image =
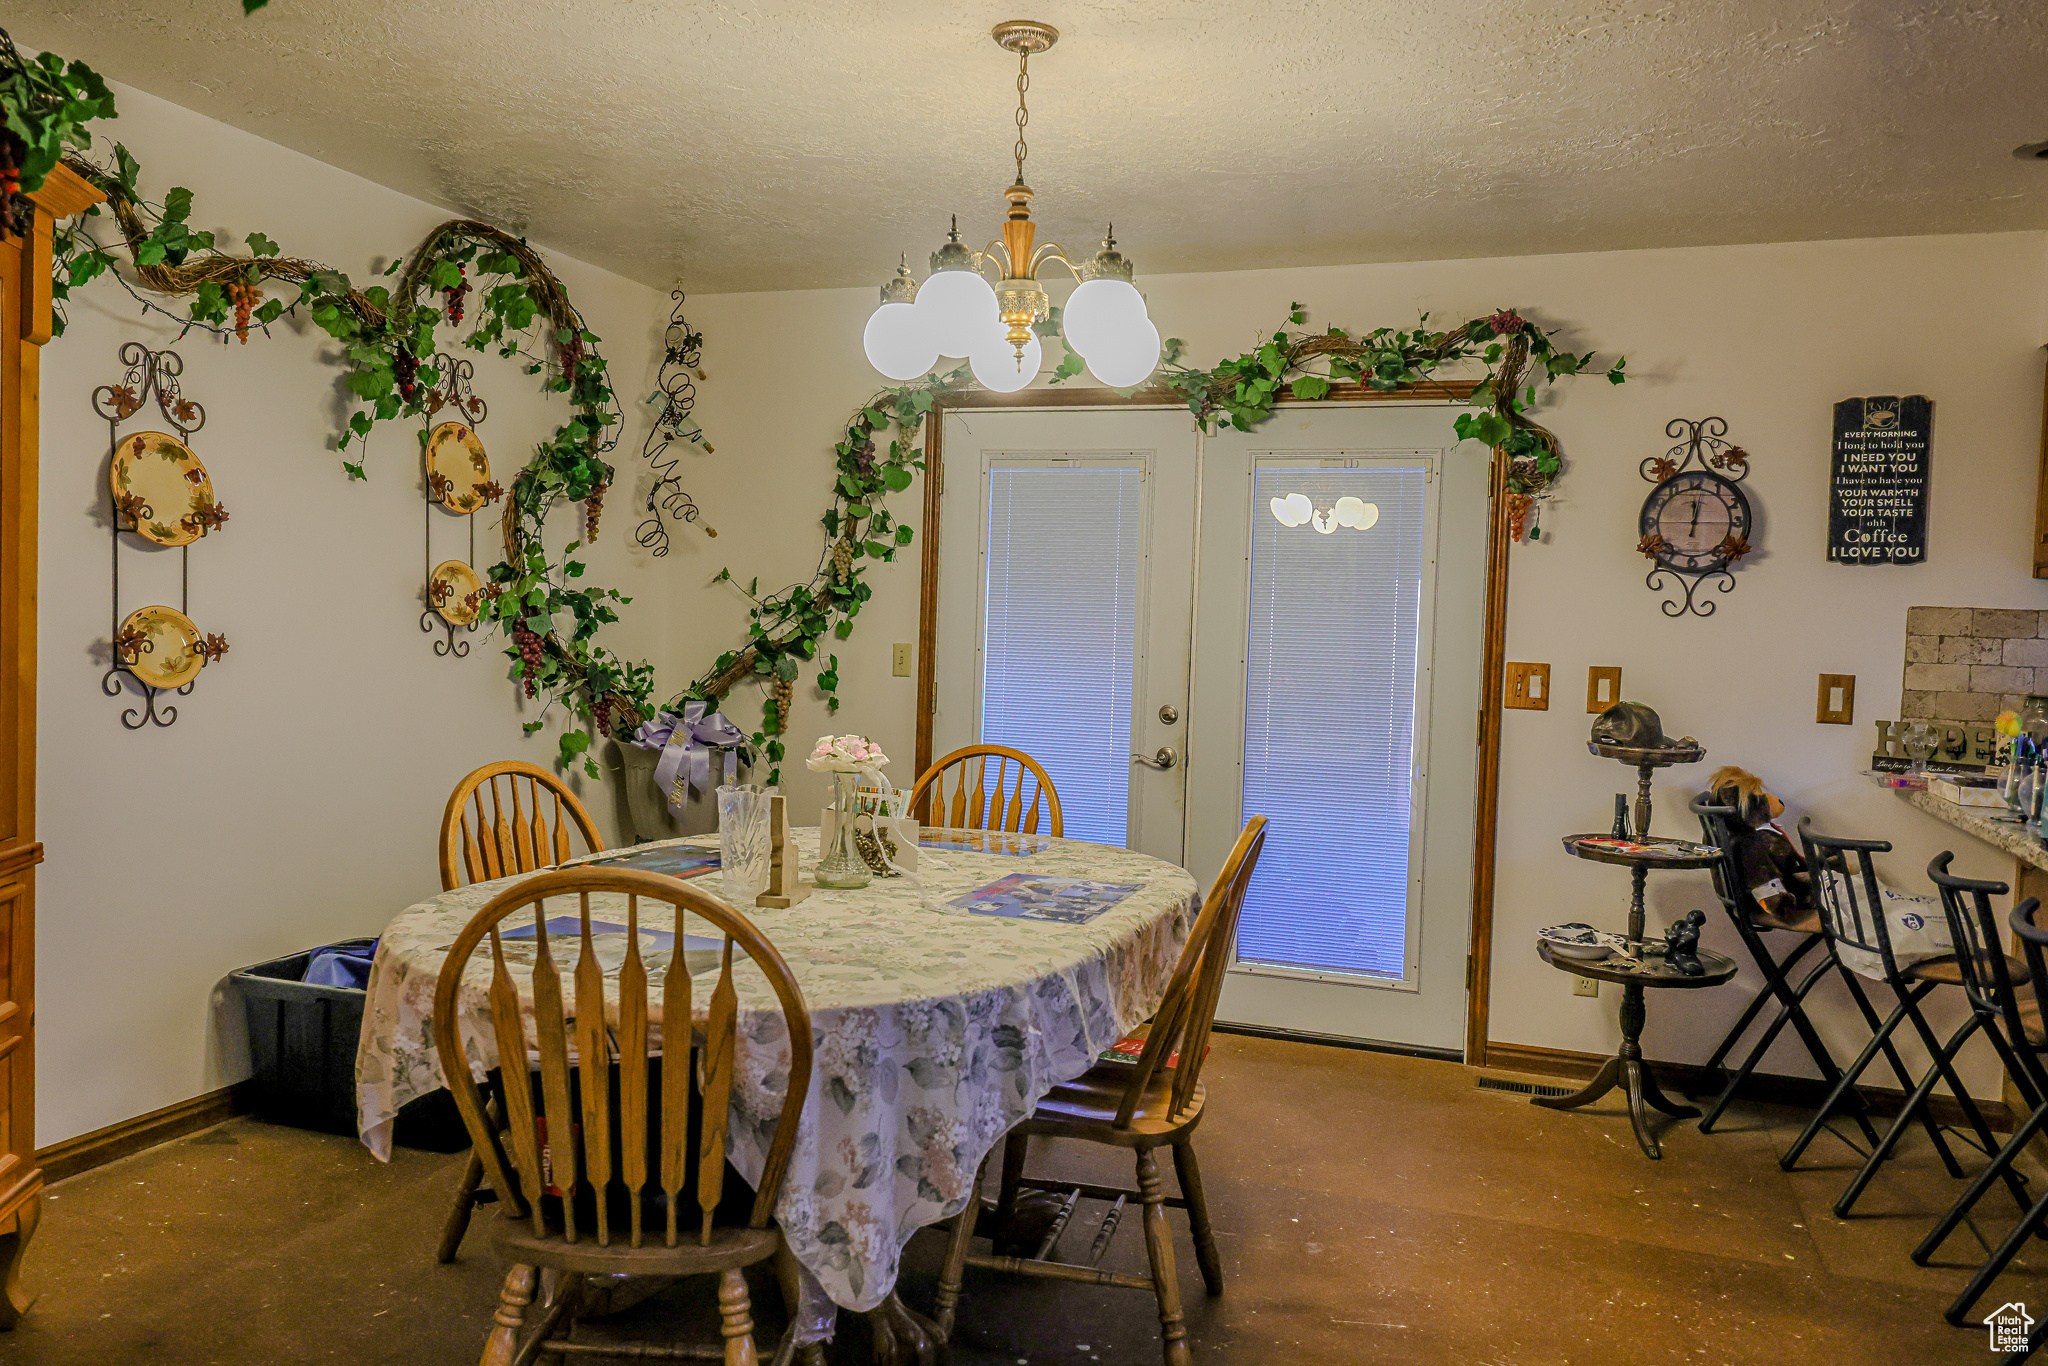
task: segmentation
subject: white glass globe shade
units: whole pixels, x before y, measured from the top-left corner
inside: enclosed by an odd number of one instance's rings
[[[939,353],[925,318],[912,303],[892,302],[881,304],[871,316],[864,331],[864,349],[872,365],[888,378],[901,382],[921,377],[935,366]]]
[[[965,269],[935,272],[921,285],[913,306],[923,317],[939,355],[951,357],[969,357],[975,343],[999,322],[994,290],[980,274]]]
[[[1293,527],[1306,523],[1312,514],[1312,505],[1305,495],[1295,493],[1284,498],[1276,497],[1271,499],[1269,505],[1274,516],[1282,525]]]
[[[1003,329],[992,329],[969,354],[970,367],[976,380],[990,390],[1006,393],[1022,389],[1038,374],[1042,357],[1040,341],[1034,334],[1025,345],[1021,364],[1012,345]]]
[[[1113,278],[1099,278],[1081,283],[1069,298],[1062,312],[1062,330],[1069,344],[1085,357],[1092,358],[1099,347],[1112,346],[1126,323],[1133,324],[1147,317],[1144,299],[1130,282]]]
[[[1138,387],[1153,371],[1159,362],[1161,346],[1158,330],[1148,319],[1140,318],[1133,323],[1123,323],[1115,328],[1112,335],[1092,353],[1085,353],[1090,371],[1100,383],[1110,388],[1123,389]]]
[[[1334,507],[1334,518],[1337,524],[1362,531],[1376,525],[1379,515],[1378,505],[1348,496],[1339,498]]]

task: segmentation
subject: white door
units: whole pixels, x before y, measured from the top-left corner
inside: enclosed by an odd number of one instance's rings
[[[1190,867],[1211,877],[1245,817],[1264,813],[1272,826],[1240,923],[1236,955],[1218,1010],[1222,1021],[1461,1053],[1465,1029],[1489,457],[1483,446],[1456,442],[1445,406],[1287,407],[1255,433],[1225,432],[1206,441],[1199,632],[1191,731]]]
[[[1007,743],[1039,757],[1060,790],[1068,836],[1120,844],[1188,866],[1206,885],[1249,814],[1268,815],[1271,830],[1247,904],[1218,1018],[1228,1022],[1456,1052],[1464,1034],[1487,498],[1487,451],[1455,440],[1444,404],[1287,407],[1258,431],[1200,438],[1185,411],[1068,409],[954,412],[945,419],[934,756],[971,742]]]
[[[954,411],[945,418],[933,759],[974,742],[1021,748],[1044,764],[1061,798],[1066,836],[1130,847],[1177,864],[1184,861],[1185,749],[1194,548],[1192,534],[1200,452],[1190,414],[1170,410]]]

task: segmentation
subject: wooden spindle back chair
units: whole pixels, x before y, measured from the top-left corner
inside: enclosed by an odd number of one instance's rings
[[[606,849],[592,818],[571,790],[548,770],[520,761],[501,761],[475,769],[458,783],[446,805],[439,835],[439,867],[444,890],[558,864],[575,854],[568,833],[573,824],[590,854]],[[445,1264],[455,1260],[477,1205],[498,1198],[483,1182],[484,1170],[480,1154],[473,1154],[457,1189],[437,1250],[437,1260]]]
[[[1048,822],[1048,835],[1063,836],[1061,805],[1055,786],[1042,765],[1022,751],[1002,746],[976,745],[952,751],[926,769],[912,789],[907,809],[922,827],[1038,834],[1042,809]],[[996,769],[992,781],[987,771],[992,760]]]
[[[492,1231],[500,1255],[513,1264],[483,1363],[499,1366],[536,1349],[519,1334],[537,1265],[576,1275],[718,1275],[727,1364],[754,1362],[748,1290],[739,1268],[774,1256],[779,1235],[768,1226],[794,1145],[810,1078],[813,1036],[807,1008],[788,966],[768,939],[738,911],[681,881],[641,870],[577,868],[544,873],[513,885],[482,908],[455,940],[436,983],[433,1032],[441,1066],[503,1207]],[[735,948],[759,970],[776,996],[788,1040],[786,1089],[749,1216],[743,1227],[720,1227],[713,1219],[722,1199],[739,1014],[735,977]],[[457,1033],[458,994],[473,952],[488,945],[489,1014],[501,1067],[505,1130],[492,1120]],[[520,994],[508,969],[500,925],[527,911],[534,932],[530,1000],[539,1084],[529,1084]],[[700,1025],[684,950],[685,912],[709,923],[723,938],[719,970]],[[594,949],[592,897],[624,897],[625,948],[612,1005],[606,1001],[606,975]],[[656,994],[639,944],[643,908],[652,902],[674,912],[672,957]],[[547,1341],[576,1311],[573,1285],[551,1305],[533,1334]],[[549,905],[573,908],[577,932],[553,934],[547,922]]]
[[[1199,1079],[1243,903],[1264,843],[1267,818],[1254,815],[1241,832],[1189,933],[1136,1064],[1101,1063],[1074,1081],[1052,1088],[1032,1116],[1012,1130],[1005,1144],[1001,1194],[995,1210],[999,1228],[1016,1212],[1019,1189],[1064,1194],[1064,1201],[1033,1257],[970,1254],[985,1164],[963,1213],[954,1223],[935,1299],[935,1319],[942,1331],[950,1334],[966,1266],[1153,1292],[1157,1302],[1167,1366],[1187,1366],[1190,1360],[1172,1243],[1163,1211],[1172,1206],[1187,1210],[1204,1287],[1211,1296],[1222,1293],[1222,1271],[1192,1141],[1207,1101]],[[1029,1138],[1038,1135],[1072,1139],[1135,1150],[1137,1191],[1024,1175]],[[1141,1205],[1151,1276],[1143,1278],[1100,1268],[1127,1201]],[[1077,1203],[1083,1197],[1113,1201],[1093,1240],[1087,1265],[1049,1260]],[[1182,1192],[1177,1198],[1164,1193],[1154,1153],[1159,1147],[1171,1147]]]
[[[478,768],[459,782],[445,807],[440,836],[440,871],[444,889],[558,865],[575,855],[569,831],[572,824],[589,853],[603,852],[606,847],[589,812],[565,783],[547,770],[521,761],[500,761]]]
[[[1216,1009],[1233,950],[1237,925],[1250,881],[1263,848],[1268,819],[1255,815],[1245,826],[1219,874],[1195,922],[1146,1037],[1146,1047],[1130,1075],[1116,1113],[1115,1128],[1128,1131],[1155,1080],[1167,1069],[1173,1076],[1168,1117],[1183,1115],[1195,1099]],[[1168,1065],[1177,1051],[1178,1063]]]

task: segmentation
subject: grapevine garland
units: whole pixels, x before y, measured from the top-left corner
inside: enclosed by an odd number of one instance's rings
[[[607,734],[614,718],[630,726],[649,710],[653,686],[651,667],[622,660],[593,639],[629,599],[613,589],[577,585],[586,568],[573,553],[597,534],[604,496],[616,473],[605,459],[624,424],[603,357],[561,283],[529,245],[486,224],[457,219],[437,227],[404,262],[394,262],[395,284],[357,288],[344,273],[312,261],[286,255],[263,233],[248,234],[246,255],[221,251],[213,234],[190,228],[191,192],[176,187],[160,203],[144,200],[137,187],[140,167],[118,143],[111,169],[69,152],[63,162],[105,195],[137,285],[157,295],[190,298],[187,317],[145,302],[180,323],[243,341],[287,313],[302,313],[342,346],[349,391],[365,405],[351,415],[338,440],[350,478],[367,478],[362,445],[378,423],[423,417],[439,379],[429,370],[440,325],[462,326],[474,292],[477,312],[462,345],[524,358],[546,391],[567,394],[573,414],[542,442],[513,482],[505,515],[505,560],[490,567],[482,614],[512,638],[507,653],[529,699],[544,693]],[[86,221],[100,214],[97,204],[61,228],[53,240],[58,301],[104,273],[120,278],[113,251],[93,237]],[[542,536],[550,510],[565,502],[582,505],[584,534],[553,558]],[[580,756],[587,772],[596,777],[588,733],[571,727],[558,740],[564,767]],[[264,298],[266,284],[295,286],[296,295]]]
[[[46,54],[27,65],[0,32],[0,228],[13,227],[58,158],[106,195],[137,282],[152,293],[192,298],[185,318],[137,295],[146,308],[238,341],[299,309],[343,346],[350,391],[366,405],[350,416],[338,447],[364,442],[378,423],[423,415],[435,376],[421,377],[421,357],[434,358],[439,325],[463,325],[474,292],[480,315],[463,345],[524,357],[547,391],[567,394],[574,410],[514,480],[504,519],[505,561],[491,567],[482,616],[500,625],[527,698],[546,693],[603,734],[625,738],[655,711],[652,666],[621,660],[594,639],[630,599],[612,589],[576,585],[586,571],[573,552],[596,536],[623,418],[593,335],[544,261],[520,239],[468,219],[442,224],[414,252],[394,286],[355,287],[343,272],[285,255],[261,232],[248,235],[246,255],[219,251],[213,234],[190,227],[191,191],[176,187],[158,204],[140,197],[136,160],[117,143],[111,170],[77,155],[91,143],[85,122],[114,117],[113,100],[91,68]],[[1284,326],[1246,353],[1204,370],[1181,363],[1181,341],[1166,341],[1160,379],[1212,434],[1222,423],[1248,432],[1271,416],[1279,399],[1320,400],[1345,382],[1382,390],[1429,385],[1443,366],[1478,362],[1486,372],[1453,424],[1457,436],[1504,450],[1513,533],[1563,468],[1558,439],[1528,416],[1542,385],[1589,371],[1595,355],[1558,349],[1544,330],[1508,309],[1442,331],[1385,329],[1305,331],[1306,312],[1295,303]],[[924,468],[917,434],[939,397],[972,384],[966,365],[878,391],[849,418],[835,447],[833,502],[820,520],[825,542],[811,578],[767,594],[750,581],[748,643],[722,655],[675,697],[716,703],[749,678],[768,685],[761,726],[748,740],[772,765],[779,765],[801,666],[817,663],[816,686],[836,712],[839,657],[820,654],[827,638],[846,639],[873,590],[864,577],[867,560],[892,561],[915,537],[884,505]],[[701,339],[675,313],[655,402],[664,405],[645,452],[660,474],[648,501],[655,528],[636,533],[641,545],[666,549],[655,501],[671,483],[681,501],[665,507],[681,523],[697,513],[659,456],[677,438],[711,449],[689,414]],[[106,273],[136,292],[84,225],[96,205],[56,233],[56,299]],[[582,504],[585,534],[552,560],[543,541],[548,513],[563,502]],[[571,727],[559,739],[559,761],[598,776],[587,732]],[[1055,385],[1082,373],[1083,360],[1069,348],[1050,379]],[[1064,342],[1057,308],[1037,329]],[[295,298],[265,297],[265,283],[296,286]],[[1611,384],[1625,382],[1624,360],[1604,371]],[[351,478],[367,477],[362,459],[343,462]],[[524,349],[537,323],[541,354]],[[728,567],[713,581],[738,582]]]

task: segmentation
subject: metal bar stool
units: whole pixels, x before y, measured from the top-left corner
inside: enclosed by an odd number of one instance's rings
[[[1946,873],[1952,854],[1944,853],[1930,863],[1928,873],[1941,891],[1958,950],[1957,961],[1972,1008],[2032,1113],[1911,1255],[1922,1266],[1996,1180],[2003,1179],[2025,1213],[1944,1313],[1950,1323],[1962,1326],[1970,1310],[2026,1242],[2048,1223],[2048,1194],[2029,1205],[2022,1177],[2014,1168],[2015,1159],[2048,1122],[2048,1070],[2042,1058],[2048,1047],[2036,985],[2048,972],[2042,948],[2048,945],[2048,926],[2036,926],[2039,900],[2028,897],[2013,909],[2010,924],[2020,938],[2026,962],[2016,962],[2000,949],[1998,920],[1989,898],[2007,893],[2006,884],[1959,878]]]
[[[1729,1030],[1705,1065],[1705,1072],[1719,1071],[1740,1038],[1770,1002],[1777,1001],[1778,1011],[1699,1124],[1702,1132],[1709,1132],[1762,1060],[1783,1028],[1790,1023],[1830,1090],[1841,1080],[1841,1071],[1804,1011],[1804,999],[1832,969],[1844,972],[1824,936],[1817,911],[1803,911],[1790,918],[1774,915],[1755,901],[1738,870],[1733,850],[1737,830],[1735,809],[1713,803],[1709,794],[1698,795],[1688,805],[1702,826],[1703,841],[1722,850],[1723,860],[1711,871],[1715,893],[1765,982]],[[1860,1093],[1851,1090],[1846,1099],[1868,1143],[1879,1141]],[[1799,935],[1799,941],[1781,961],[1763,936],[1773,931]],[[1817,948],[1822,954],[1795,986],[1791,980],[1794,969]]]
[[[1836,1216],[1845,1218],[1881,1163],[1914,1121],[1923,1126],[1950,1176],[1960,1179],[1965,1175],[1926,1104],[1935,1080],[1945,1081],[1988,1155],[1998,1146],[1985,1119],[1953,1071],[1951,1052],[1945,1051],[1920,1010],[1920,1003],[1939,986],[1960,983],[1952,957],[1900,968],[1896,962],[1870,855],[1892,849],[1888,841],[1843,839],[1814,833],[1810,818],[1801,819],[1799,831],[1830,951],[1845,945],[1873,956],[1897,1004],[1881,1022],[1855,972],[1841,974],[1873,1034],[1870,1040],[1811,1121],[1780,1159],[1780,1168],[1790,1172],[1844,1097],[1881,1050],[1909,1099],[1835,1205]],[[1891,1039],[1896,1030],[1909,1021],[1933,1060],[1927,1079],[1915,1083]]]

